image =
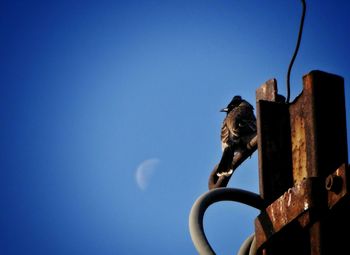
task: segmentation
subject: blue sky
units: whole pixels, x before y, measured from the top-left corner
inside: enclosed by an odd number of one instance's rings
[[[301,11],[301,1],[254,0],[250,1],[226,0],[156,1],[32,1],[2,0],[0,4],[0,85],[1,148],[0,195],[0,253],[5,255],[30,254],[74,255],[196,254],[188,229],[188,216],[193,202],[206,191],[209,173],[221,157],[220,130],[223,114],[218,111],[229,102],[234,95],[239,94],[255,105],[255,89],[270,78],[277,78],[280,93],[285,95],[285,83],[287,70],[296,42]],[[345,78],[348,110],[350,95],[348,81],[350,77],[350,4],[346,1],[314,1],[309,1],[302,42],[291,76],[292,99],[301,92],[302,76],[315,69],[337,74]],[[205,219],[205,228],[209,240],[218,254],[233,254],[254,228],[253,222],[259,211],[234,203],[225,202],[209,207]],[[235,172],[228,186],[258,192],[257,157],[256,153]]]

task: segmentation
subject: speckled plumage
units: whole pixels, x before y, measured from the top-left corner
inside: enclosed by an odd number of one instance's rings
[[[223,154],[220,162],[218,166],[218,174],[225,173],[227,174],[233,157],[235,152],[245,149],[248,142],[252,135],[256,133],[256,118],[254,114],[254,109],[252,105],[243,99],[239,96],[235,96],[232,100],[227,107],[221,110],[222,112],[226,112],[227,114],[222,124],[221,131],[221,138],[222,148]],[[228,173],[231,174],[232,172]]]
[[[250,135],[256,131],[256,119],[253,110],[255,109],[247,101],[243,100],[238,106],[236,106],[227,113],[227,115],[222,124],[221,130],[221,134],[222,150],[223,150],[228,146],[241,143],[241,141],[245,136]]]

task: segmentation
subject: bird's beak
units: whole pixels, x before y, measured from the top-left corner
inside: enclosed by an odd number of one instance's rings
[[[228,112],[228,108],[224,108],[219,111],[221,112]]]

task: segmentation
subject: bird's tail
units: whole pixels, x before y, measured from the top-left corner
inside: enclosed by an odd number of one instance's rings
[[[218,165],[217,171],[217,175],[228,174],[233,174],[231,173],[230,173],[232,161],[234,154],[234,150],[233,146],[229,146],[224,149],[221,159]]]

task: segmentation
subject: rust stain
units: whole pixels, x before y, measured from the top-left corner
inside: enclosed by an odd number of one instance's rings
[[[334,187],[336,183],[336,180],[340,181],[340,183],[338,183],[338,187],[333,188],[329,186],[328,193],[328,207],[331,208],[336,204],[338,203],[338,201],[348,194],[347,190],[346,179],[347,178],[346,173],[348,169],[346,164],[342,164],[337,170],[326,178],[326,182],[330,177],[332,177],[334,184],[333,182]],[[325,183],[326,187],[327,190],[327,183]]]
[[[293,167],[294,181],[297,182],[301,181],[307,174],[306,170],[307,168],[307,161],[306,154],[307,156],[306,139],[305,122],[303,118],[299,116],[295,116],[292,130],[292,155]]]
[[[292,222],[296,220],[299,222],[300,226],[305,227],[313,220],[309,211],[315,209],[319,203],[318,201],[319,197],[313,191],[319,187],[320,180],[316,178],[308,178],[298,183],[296,183],[294,187],[288,189],[285,193],[266,208],[258,217],[255,222],[255,228],[257,247],[258,249],[264,245],[271,237]]]

